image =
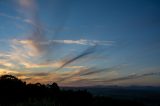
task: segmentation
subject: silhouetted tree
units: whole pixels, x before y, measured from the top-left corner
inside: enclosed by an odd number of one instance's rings
[[[57,83],[55,83],[55,82],[51,84],[50,87],[54,92],[59,92],[60,90],[60,89]]]
[[[1,87],[15,88],[17,88],[27,85],[25,84],[27,83],[23,82],[17,78],[11,75],[4,75],[0,77],[0,85],[3,85]]]
[[[23,97],[24,99],[24,95],[21,95],[25,92],[25,88],[26,84],[27,83],[23,82],[17,78],[11,75],[4,75],[0,77],[0,100],[1,102],[5,102],[10,101],[15,102],[22,99]]]
[[[119,100],[103,97],[95,97],[90,93],[85,90],[80,90],[76,91],[72,90],[61,90],[58,85],[56,82],[55,84],[55,82],[50,85],[46,85],[38,83],[34,84],[27,84],[14,76],[10,75],[4,75],[0,77],[0,106],[2,105],[6,106],[10,105],[11,106],[18,103],[25,103],[25,106],[30,105],[28,101],[35,103],[36,102],[38,106],[44,104],[42,105],[48,106],[49,103],[50,105],[51,106],[55,105],[66,106],[115,106],[119,105],[128,106],[143,106],[143,104],[137,102],[131,101]],[[45,103],[44,100],[46,100],[46,104],[43,103]]]

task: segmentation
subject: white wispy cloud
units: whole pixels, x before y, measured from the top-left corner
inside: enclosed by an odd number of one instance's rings
[[[48,67],[53,68],[57,68],[61,66],[66,62],[61,60],[57,61],[42,61],[39,59],[39,55],[41,58],[41,54],[34,45],[32,40],[20,40],[14,39],[12,40],[0,40],[0,42],[7,42],[10,47],[10,50],[8,51],[0,51],[0,59],[1,57],[0,65],[2,65],[6,67],[15,68],[20,68],[21,66],[27,69],[34,68],[39,68],[41,67],[46,68]],[[67,66],[63,68],[76,69],[81,68],[84,66]],[[37,61],[40,61],[36,63],[33,59]]]
[[[69,44],[73,44],[86,45],[94,46],[95,45],[105,45],[106,46],[111,45],[116,42],[112,41],[106,41],[92,40],[81,39],[79,40],[53,40],[49,42],[53,42],[60,43]]]
[[[31,18],[22,17],[18,16],[14,16],[4,13],[0,12],[0,16],[7,18],[11,20],[16,20],[24,23],[32,26],[36,28],[38,28],[42,29],[47,32],[53,34],[54,31],[51,30],[45,27],[43,27],[43,28],[39,25]],[[23,27],[20,25],[19,23],[19,27]]]
[[[22,66],[26,68],[46,67],[52,67],[57,68],[63,65],[67,61],[63,60],[59,61],[45,62],[41,61],[43,62],[41,64],[33,62],[33,57],[35,61],[39,59],[39,56],[44,55],[38,50],[40,49],[36,48],[38,46],[34,46],[35,44],[36,43],[38,44],[35,45],[52,45],[52,43],[68,44],[85,45],[91,46],[98,45],[103,45],[108,46],[113,44],[115,42],[111,41],[107,41],[89,40],[81,40],[83,39],[77,40],[52,40],[39,42],[39,43],[35,42],[32,40],[17,40],[19,39],[5,40],[1,39],[0,42],[3,43],[5,42],[6,43],[10,46],[10,50],[5,52],[5,51],[2,52],[1,50],[0,54],[1,60],[0,64],[7,67],[15,67]],[[81,68],[84,66],[65,66],[64,68],[76,69],[77,68]],[[2,59],[3,57],[3,61]]]
[[[57,43],[64,44],[72,44],[83,45],[87,45],[92,46],[99,45],[110,46],[114,44],[116,42],[114,41],[107,41],[93,40],[80,39],[78,40],[51,40],[38,42],[38,44],[43,45],[49,45]],[[14,43],[15,42],[23,44],[33,43],[33,41],[31,40],[20,40],[14,39]]]
[[[26,23],[29,24],[34,25],[32,26],[37,26],[33,21],[29,19],[25,19],[19,16],[12,16],[4,13],[0,13],[0,17],[1,16],[14,20],[18,20]]]

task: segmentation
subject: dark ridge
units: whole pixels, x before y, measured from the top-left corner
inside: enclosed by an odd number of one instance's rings
[[[75,89],[68,89],[60,88],[57,83],[53,82],[52,84],[48,84],[46,85],[38,83],[34,84],[27,84],[14,76],[10,75],[4,75],[0,77],[0,106],[116,106],[120,105],[125,106],[147,106],[149,105],[140,100],[133,100],[117,98],[106,96],[98,96],[91,94],[87,88],[74,90]],[[160,104],[155,102],[156,104],[157,106]],[[151,105],[153,104],[148,104]]]

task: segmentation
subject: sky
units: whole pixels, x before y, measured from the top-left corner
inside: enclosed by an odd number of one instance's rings
[[[160,18],[160,0],[0,0],[0,75],[9,74],[13,75],[29,83],[36,83],[38,82],[46,84],[56,82],[61,86],[86,86],[109,85],[129,86],[133,85],[142,86],[160,86]]]

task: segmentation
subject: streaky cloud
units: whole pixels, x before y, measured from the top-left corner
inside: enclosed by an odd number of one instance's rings
[[[54,39],[56,40],[47,40],[43,41],[43,40],[39,42],[34,42],[38,45],[51,45],[56,43],[59,44],[75,44],[80,45],[93,46],[98,45],[107,46],[111,46],[116,43],[114,42],[116,41],[111,41],[107,40],[109,41],[94,40],[81,39],[77,40],[73,40],[69,39],[68,40],[66,39],[62,40],[58,40]],[[19,43],[24,44],[33,43],[33,40],[31,39],[21,39],[23,40],[17,39],[9,40],[1,39],[0,42],[4,42],[2,43],[6,42],[5,43],[13,41]]]
[[[57,81],[60,82],[62,82],[67,80],[71,80],[69,79],[76,77],[81,77],[79,78],[84,77],[88,77],[88,78],[97,74],[99,74],[105,72],[110,72],[115,69],[117,68],[115,67],[103,68],[89,67],[86,67],[82,68],[76,71],[73,72],[75,73],[71,73],[67,76],[68,75],[63,76],[63,78],[61,78]],[[88,80],[87,78],[86,80]]]
[[[51,74],[48,72],[38,72],[36,73],[31,73],[31,75],[36,76],[47,76]]]
[[[92,40],[81,39],[79,40],[53,40],[49,42],[52,43],[50,42],[60,43],[69,44],[73,44],[86,45],[94,46],[97,45],[102,45],[107,46],[115,44],[114,43],[114,41],[106,41]]]
[[[95,46],[92,46],[86,49],[80,54],[74,57],[68,58],[61,61],[65,62],[55,71],[57,71],[67,65],[79,59],[91,54],[95,52]]]
[[[123,81],[132,79],[136,79],[149,76],[156,75],[160,75],[160,72],[149,72],[151,73],[138,74],[134,74],[122,77],[118,78],[116,78],[104,81],[105,82],[112,82]]]

